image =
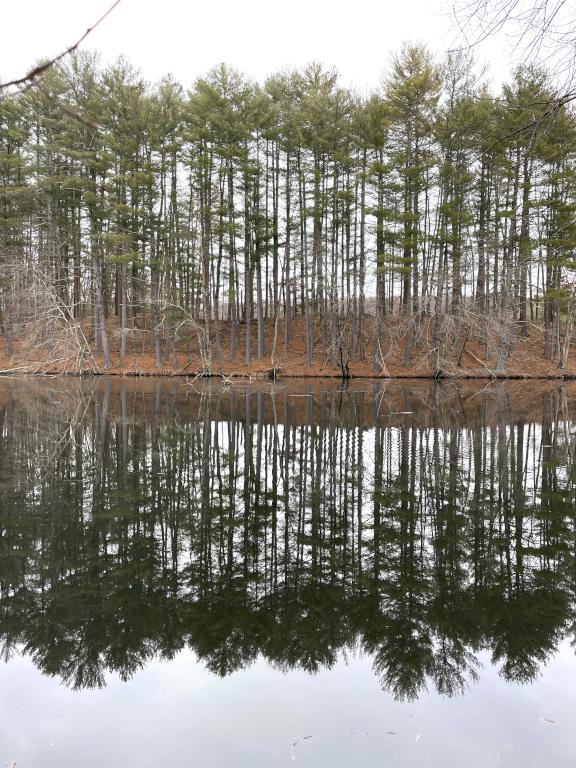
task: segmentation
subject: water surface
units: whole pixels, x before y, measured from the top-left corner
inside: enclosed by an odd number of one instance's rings
[[[576,699],[575,620],[576,554],[576,387],[562,384],[506,383],[356,382],[345,389],[327,382],[223,386],[219,381],[0,380],[0,643],[5,662],[0,667],[0,765],[37,766],[285,766],[573,766],[576,760],[572,731]]]

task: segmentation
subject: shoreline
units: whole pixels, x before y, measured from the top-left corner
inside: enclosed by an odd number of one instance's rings
[[[324,379],[337,381],[362,380],[440,380],[449,381],[476,380],[480,381],[513,380],[567,381],[576,380],[576,338],[572,342],[562,368],[559,356],[544,356],[542,328],[532,325],[527,336],[518,336],[506,350],[504,358],[498,352],[498,339],[479,339],[472,335],[444,340],[441,350],[432,345],[428,327],[422,326],[420,336],[410,341],[401,326],[391,321],[387,326],[389,341],[381,361],[381,370],[376,368],[369,335],[360,343],[340,349],[340,357],[318,348],[319,338],[315,341],[312,357],[308,357],[305,331],[302,322],[294,323],[292,342],[278,346],[275,341],[275,328],[268,323],[264,329],[264,348],[258,355],[254,345],[251,355],[242,339],[234,351],[228,331],[223,329],[211,354],[206,357],[191,339],[183,339],[174,348],[166,348],[160,358],[151,343],[131,344],[123,356],[113,343],[108,360],[93,346],[89,326],[83,330],[85,342],[77,348],[33,345],[21,338],[9,349],[5,339],[0,338],[0,376],[66,376],[83,377],[100,376],[141,378],[146,377],[185,379],[211,378],[229,380],[299,380]],[[116,322],[110,321],[106,326],[111,338],[117,335]]]
[[[122,357],[118,349],[110,349],[110,361],[89,346],[73,352],[67,349],[58,353],[51,349],[29,348],[22,340],[10,351],[0,338],[0,376],[66,376],[83,377],[100,376],[141,378],[146,377],[193,379],[204,378],[239,380],[255,380],[326,379],[343,381],[354,380],[477,380],[481,381],[502,380],[576,380],[576,339],[562,368],[559,359],[544,357],[541,336],[535,333],[517,339],[503,361],[495,354],[496,340],[489,349],[486,343],[473,338],[451,343],[440,356],[425,335],[407,351],[407,339],[390,326],[389,330],[391,341],[380,370],[376,369],[374,357],[368,353],[368,341],[354,357],[348,353],[339,360],[319,350],[308,361],[305,340],[301,328],[295,330],[295,336],[290,346],[275,353],[271,328],[265,335],[265,349],[261,356],[246,355],[245,346],[241,344],[233,355],[228,335],[223,334],[217,351],[206,360],[191,343],[186,350],[181,346],[158,358],[153,348],[131,349]]]
[[[127,378],[200,379],[208,380],[212,379],[260,381],[268,381],[324,379],[345,381],[362,380],[377,380],[382,381],[403,380],[444,381],[448,382],[478,380],[485,381],[576,381],[576,373],[572,372],[554,374],[504,373],[491,375],[484,373],[464,372],[458,375],[447,373],[439,375],[421,373],[367,374],[352,374],[345,376],[335,373],[303,373],[287,374],[279,373],[273,376],[271,371],[256,371],[251,374],[243,372],[228,372],[198,373],[160,369],[155,371],[145,370],[126,370],[76,371],[56,370],[28,371],[19,368],[0,370],[0,377],[35,378],[103,378],[107,377]]]

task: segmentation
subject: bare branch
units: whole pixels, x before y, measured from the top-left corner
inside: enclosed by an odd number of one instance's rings
[[[536,62],[540,65],[548,61],[554,66],[555,74],[562,77],[567,83],[572,82],[576,71],[576,23],[574,19],[574,4],[568,0],[455,0],[451,8],[451,13],[464,44],[460,48],[471,49],[477,47],[495,35],[505,34],[512,43],[512,51],[521,63]]]
[[[22,77],[4,83],[0,83],[0,90],[4,90],[10,87],[24,86],[28,84],[35,84],[40,77],[50,68],[67,56],[75,52],[78,48],[88,36],[92,32],[96,29],[119,4],[122,0],[116,0],[97,21],[92,26],[88,27],[81,37],[72,45],[55,57],[35,67]]]

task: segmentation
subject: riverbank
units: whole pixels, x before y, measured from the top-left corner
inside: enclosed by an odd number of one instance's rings
[[[305,329],[303,323],[295,322],[291,343],[286,347],[283,338],[276,342],[276,355],[270,353],[274,346],[274,327],[270,321],[266,326],[264,354],[260,360],[255,353],[257,342],[253,337],[251,362],[247,364],[242,335],[239,341],[235,361],[232,361],[230,338],[223,330],[213,350],[210,366],[201,358],[196,338],[183,339],[176,351],[164,343],[165,354],[161,366],[157,366],[150,338],[131,335],[123,365],[117,348],[111,351],[111,366],[106,369],[103,356],[90,348],[57,353],[45,346],[31,346],[23,341],[13,343],[13,354],[9,355],[5,339],[0,340],[0,374],[39,375],[97,375],[143,377],[153,376],[190,378],[209,375],[221,378],[269,379],[310,378],[343,379],[541,379],[548,380],[576,379],[576,345],[572,344],[565,367],[561,369],[557,362],[545,359],[543,351],[543,328],[531,323],[526,337],[516,335],[512,343],[508,344],[503,369],[497,366],[498,340],[494,339],[487,343],[469,335],[458,336],[443,343],[438,363],[438,347],[432,345],[430,328],[422,327],[415,339],[408,336],[398,323],[388,323],[383,372],[376,372],[372,339],[366,338],[363,348],[358,344],[356,349],[339,349],[337,355],[325,354],[321,349],[320,338],[315,339],[315,350],[311,365],[307,364]],[[113,348],[117,346],[117,331],[112,320],[108,326]],[[87,344],[93,343],[87,333]]]

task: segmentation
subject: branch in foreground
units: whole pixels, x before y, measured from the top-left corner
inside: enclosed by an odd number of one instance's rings
[[[55,57],[36,67],[31,70],[23,77],[2,83],[0,83],[0,90],[4,90],[10,87],[21,86],[27,84],[34,84],[41,75],[68,55],[73,54],[91,32],[97,28],[117,6],[122,0],[116,0],[97,21],[92,26],[88,27],[81,37],[72,45]]]

